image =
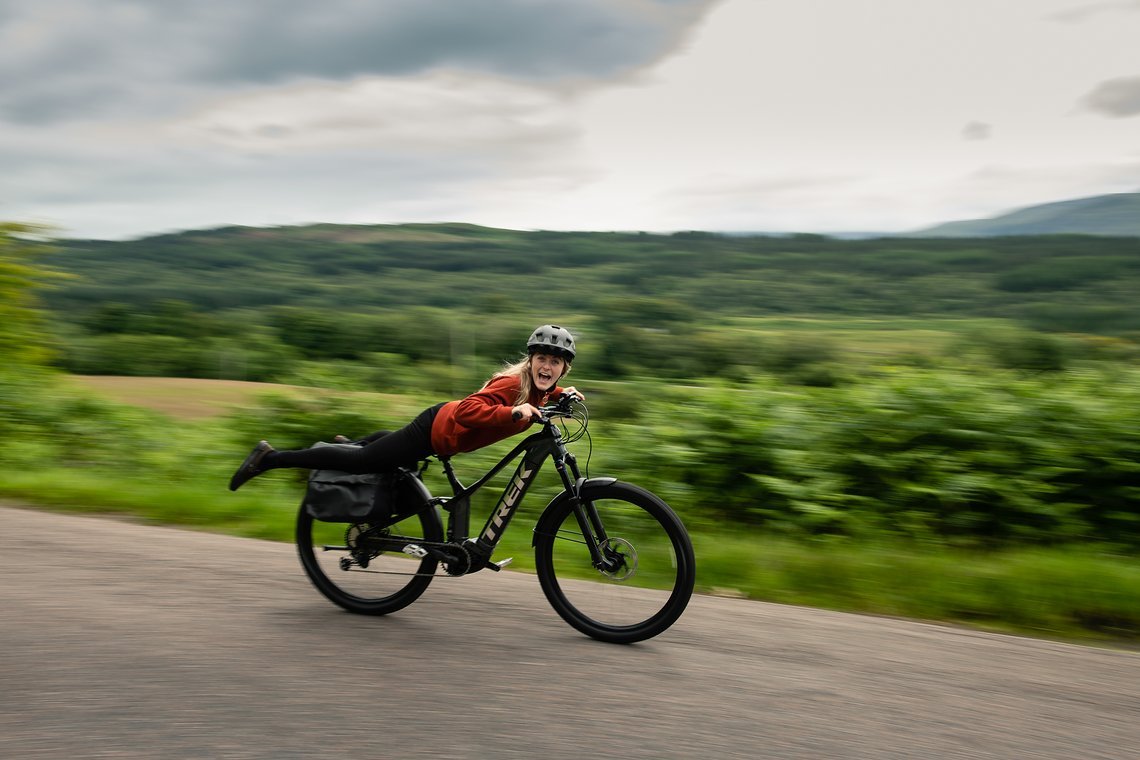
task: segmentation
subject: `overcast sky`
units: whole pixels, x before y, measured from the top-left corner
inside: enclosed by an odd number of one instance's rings
[[[1140,191],[1140,0],[135,0],[0,0],[0,220],[47,223],[68,237],[130,238],[157,232],[229,225],[457,221],[519,229],[812,231],[901,231],[950,220],[988,216],[1028,205],[1099,194]]]

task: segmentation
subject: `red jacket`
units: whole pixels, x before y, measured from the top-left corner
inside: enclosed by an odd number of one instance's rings
[[[479,391],[461,400],[444,404],[435,417],[431,431],[432,450],[439,456],[451,456],[457,453],[473,451],[522,432],[532,424],[529,420],[512,420],[512,412],[520,387],[518,377],[507,376],[494,379]],[[549,398],[561,396],[562,388],[556,387],[546,394],[533,389],[528,402],[537,407],[544,405]]]

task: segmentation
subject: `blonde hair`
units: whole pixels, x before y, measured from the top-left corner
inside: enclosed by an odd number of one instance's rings
[[[521,360],[503,367],[503,369],[496,373],[485,383],[484,387],[497,379],[504,377],[517,377],[519,382],[519,392],[515,401],[516,406],[528,402],[534,389],[533,380],[530,371],[531,355],[528,355]],[[571,366],[570,362],[566,360],[565,367],[559,380],[570,372]]]

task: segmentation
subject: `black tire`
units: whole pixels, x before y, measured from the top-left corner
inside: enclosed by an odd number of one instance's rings
[[[443,528],[437,510],[430,507],[385,529],[373,530],[366,524],[328,523],[314,520],[302,506],[297,519],[296,540],[301,563],[307,576],[321,594],[344,609],[357,614],[382,615],[402,609],[420,597],[430,584],[438,563],[430,556],[419,559],[408,556],[391,544],[382,550],[381,540],[399,536],[399,543],[438,542],[443,540]]]
[[[574,628],[598,640],[615,643],[634,643],[660,634],[677,620],[688,604],[695,582],[695,562],[691,541],[681,521],[668,505],[648,491],[623,482],[583,486],[582,500],[594,504],[606,532],[606,546],[621,562],[621,566],[609,574],[594,568],[570,500],[564,496],[555,500],[540,520],[535,537],[536,571],[543,591],[556,612]]]

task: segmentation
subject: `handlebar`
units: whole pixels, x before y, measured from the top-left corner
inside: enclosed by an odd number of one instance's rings
[[[540,407],[540,415],[532,415],[531,421],[549,425],[553,417],[568,417],[573,416],[572,405],[576,403],[582,403],[581,397],[575,394],[564,393],[556,403]],[[515,411],[512,415],[512,419],[516,421],[521,419],[523,413]]]
[[[582,397],[574,393],[564,393],[556,403],[541,407],[542,417],[568,417],[573,415],[573,404],[583,404]]]

